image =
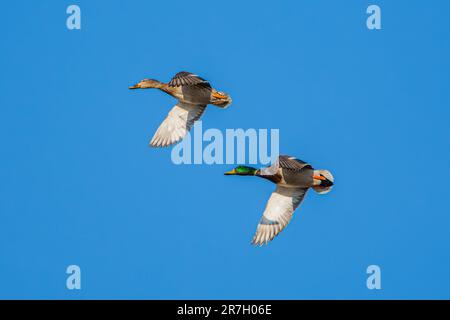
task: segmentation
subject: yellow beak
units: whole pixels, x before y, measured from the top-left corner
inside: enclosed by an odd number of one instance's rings
[[[322,181],[326,180],[326,178],[322,176],[316,175],[314,175],[313,178],[317,180],[322,180]]]
[[[235,175],[236,174],[236,170],[235,169],[231,169],[233,170],[224,173],[224,175]]]
[[[137,85],[130,86],[129,89],[137,89],[141,87],[140,84],[135,84]]]

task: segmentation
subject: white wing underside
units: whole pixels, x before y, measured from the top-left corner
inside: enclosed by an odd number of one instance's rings
[[[190,130],[195,121],[199,119],[203,113],[207,105],[197,105],[178,102],[170,111],[165,119],[161,124],[154,135],[150,143],[151,146],[156,147],[165,147],[176,143],[183,139]]]
[[[256,245],[262,245],[273,239],[285,228],[292,218],[293,213],[302,201],[308,189],[309,188],[291,188],[278,186],[272,194],[267,203],[266,208],[256,230],[252,243]]]

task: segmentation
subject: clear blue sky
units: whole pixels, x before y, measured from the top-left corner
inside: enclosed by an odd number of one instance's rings
[[[0,137],[1,141],[0,192],[0,298],[326,298],[450,298],[450,145],[450,38],[449,1],[225,1],[46,1],[3,1],[0,23]],[[129,92],[128,86],[145,77],[167,80],[179,70],[193,71],[232,95],[234,103],[227,111],[209,107],[203,118],[205,128],[280,128],[281,152],[295,156],[333,172],[337,184],[331,193],[322,196],[311,192],[286,230],[267,247],[255,248],[249,243],[274,185],[256,178],[223,177],[228,165],[175,166],[170,159],[170,150],[151,149],[147,143],[175,100],[159,92]],[[82,270],[82,291],[68,291],[65,286],[67,265],[78,264]],[[82,30],[70,32],[66,27],[66,7],[77,3],[82,9]],[[369,31],[366,27],[366,7],[377,3],[382,9],[382,31]],[[382,269],[382,291],[371,291],[366,288],[366,268],[375,263]]]

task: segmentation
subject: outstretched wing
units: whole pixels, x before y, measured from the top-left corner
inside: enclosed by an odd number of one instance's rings
[[[293,213],[302,201],[308,189],[309,188],[291,188],[278,186],[272,194],[267,203],[266,208],[260,221],[251,244],[260,245],[266,244],[273,239],[285,228],[292,218]]]
[[[170,111],[165,119],[161,124],[154,135],[150,143],[151,146],[156,147],[165,147],[176,143],[179,141],[188,133],[195,121],[199,119],[203,113],[207,105],[194,105],[178,102]]]
[[[267,167],[260,169],[260,174],[263,176],[269,176],[278,173],[280,169],[286,169],[294,171],[300,171],[305,168],[313,168],[309,164],[303,161],[290,156],[285,155],[281,155],[277,157],[275,162],[271,165]]]
[[[284,155],[280,155],[278,161],[280,167],[284,169],[294,170],[295,171],[299,171],[306,167],[311,167],[309,164],[301,160],[297,159],[294,157]]]
[[[172,87],[189,86],[193,86],[198,85],[204,87],[211,87],[209,83],[209,82],[202,78],[197,75],[191,73],[189,72],[184,71],[177,73],[171,80],[168,84],[168,85]]]

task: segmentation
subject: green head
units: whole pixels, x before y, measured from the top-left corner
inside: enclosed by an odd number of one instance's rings
[[[230,171],[225,173],[225,175],[235,175],[248,176],[252,176],[256,174],[257,170],[256,168],[245,166],[239,166]]]

